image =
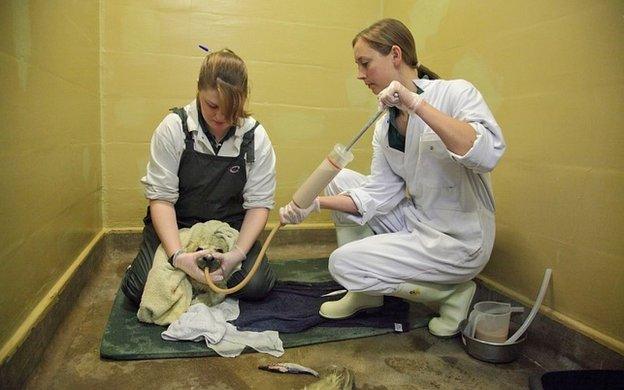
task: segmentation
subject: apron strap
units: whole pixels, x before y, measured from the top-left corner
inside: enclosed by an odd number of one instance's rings
[[[186,149],[194,150],[194,142],[191,134],[188,129],[187,120],[187,116],[186,111],[182,108],[178,107],[174,107],[169,110],[176,114],[180,117],[183,127],[183,131],[185,135],[185,139]]]
[[[259,126],[259,122],[256,121],[252,129],[247,132],[243,135],[243,139],[241,145],[240,152],[240,156],[244,156],[247,163],[255,163],[255,156],[254,137],[255,129]]]

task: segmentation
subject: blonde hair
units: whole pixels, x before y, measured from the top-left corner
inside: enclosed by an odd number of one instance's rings
[[[203,61],[200,70],[198,82],[198,90],[212,89],[216,90],[220,101],[219,106],[224,116],[232,123],[236,123],[243,118],[250,115],[244,108],[248,94],[248,79],[247,70],[244,61],[232,51],[228,49],[223,49],[208,54]]]
[[[402,60],[409,66],[417,70],[419,79],[426,76],[430,79],[438,79],[439,77],[436,73],[419,63],[417,57],[414,38],[408,28],[399,20],[387,18],[377,21],[365,29],[359,32],[352,40],[352,46],[355,46],[358,39],[362,39],[368,43],[373,49],[383,55],[388,55],[394,45],[400,47],[402,52]]]

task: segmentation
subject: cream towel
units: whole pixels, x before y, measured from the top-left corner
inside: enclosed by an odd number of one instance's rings
[[[215,304],[224,300],[224,295],[215,293],[209,290],[207,286],[196,282],[191,283],[190,278],[182,271],[174,268],[168,263],[166,254],[162,245],[159,245],[155,254],[153,264],[148,276],[137,315],[138,319],[143,322],[161,325],[167,325],[175,321],[190,307],[194,288],[208,292],[209,296],[202,296],[202,301],[208,304]],[[233,247],[238,237],[238,231],[230,227],[227,223],[213,220],[207,222],[195,224],[189,229],[180,229],[179,234],[183,248],[188,252],[195,252],[199,246],[205,249],[228,251]],[[223,281],[218,284],[223,287],[227,284]]]

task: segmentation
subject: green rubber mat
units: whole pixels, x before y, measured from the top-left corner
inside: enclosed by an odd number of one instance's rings
[[[184,357],[218,356],[213,350],[207,347],[204,342],[177,342],[165,341],[161,339],[161,334],[166,328],[158,325],[141,323],[136,316],[136,309],[118,289],[104,333],[100,348],[100,357],[117,360],[133,360]],[[317,326],[298,333],[280,333],[284,348],[301,346],[326,342],[366,337],[390,333],[393,329],[386,329],[362,327],[325,327]],[[303,282],[322,282],[332,280],[327,270],[327,259],[295,260],[272,261],[271,264],[278,276],[279,280]],[[411,305],[409,321],[411,329],[423,327],[427,325],[429,318],[427,309],[419,305]],[[256,352],[250,348],[246,348],[244,352]]]

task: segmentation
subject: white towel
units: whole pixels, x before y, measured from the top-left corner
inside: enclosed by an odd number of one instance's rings
[[[171,324],[166,331],[162,332],[161,336],[164,340],[171,341],[185,340],[196,341],[205,341],[206,345],[223,357],[237,357],[247,345],[259,352],[266,353],[276,357],[283,355],[284,351],[282,341],[279,337],[279,333],[275,331],[252,332],[248,331],[238,331],[235,326],[227,322],[236,319],[239,314],[238,300],[229,298],[216,306],[210,307],[200,303],[192,305],[179,319]]]

